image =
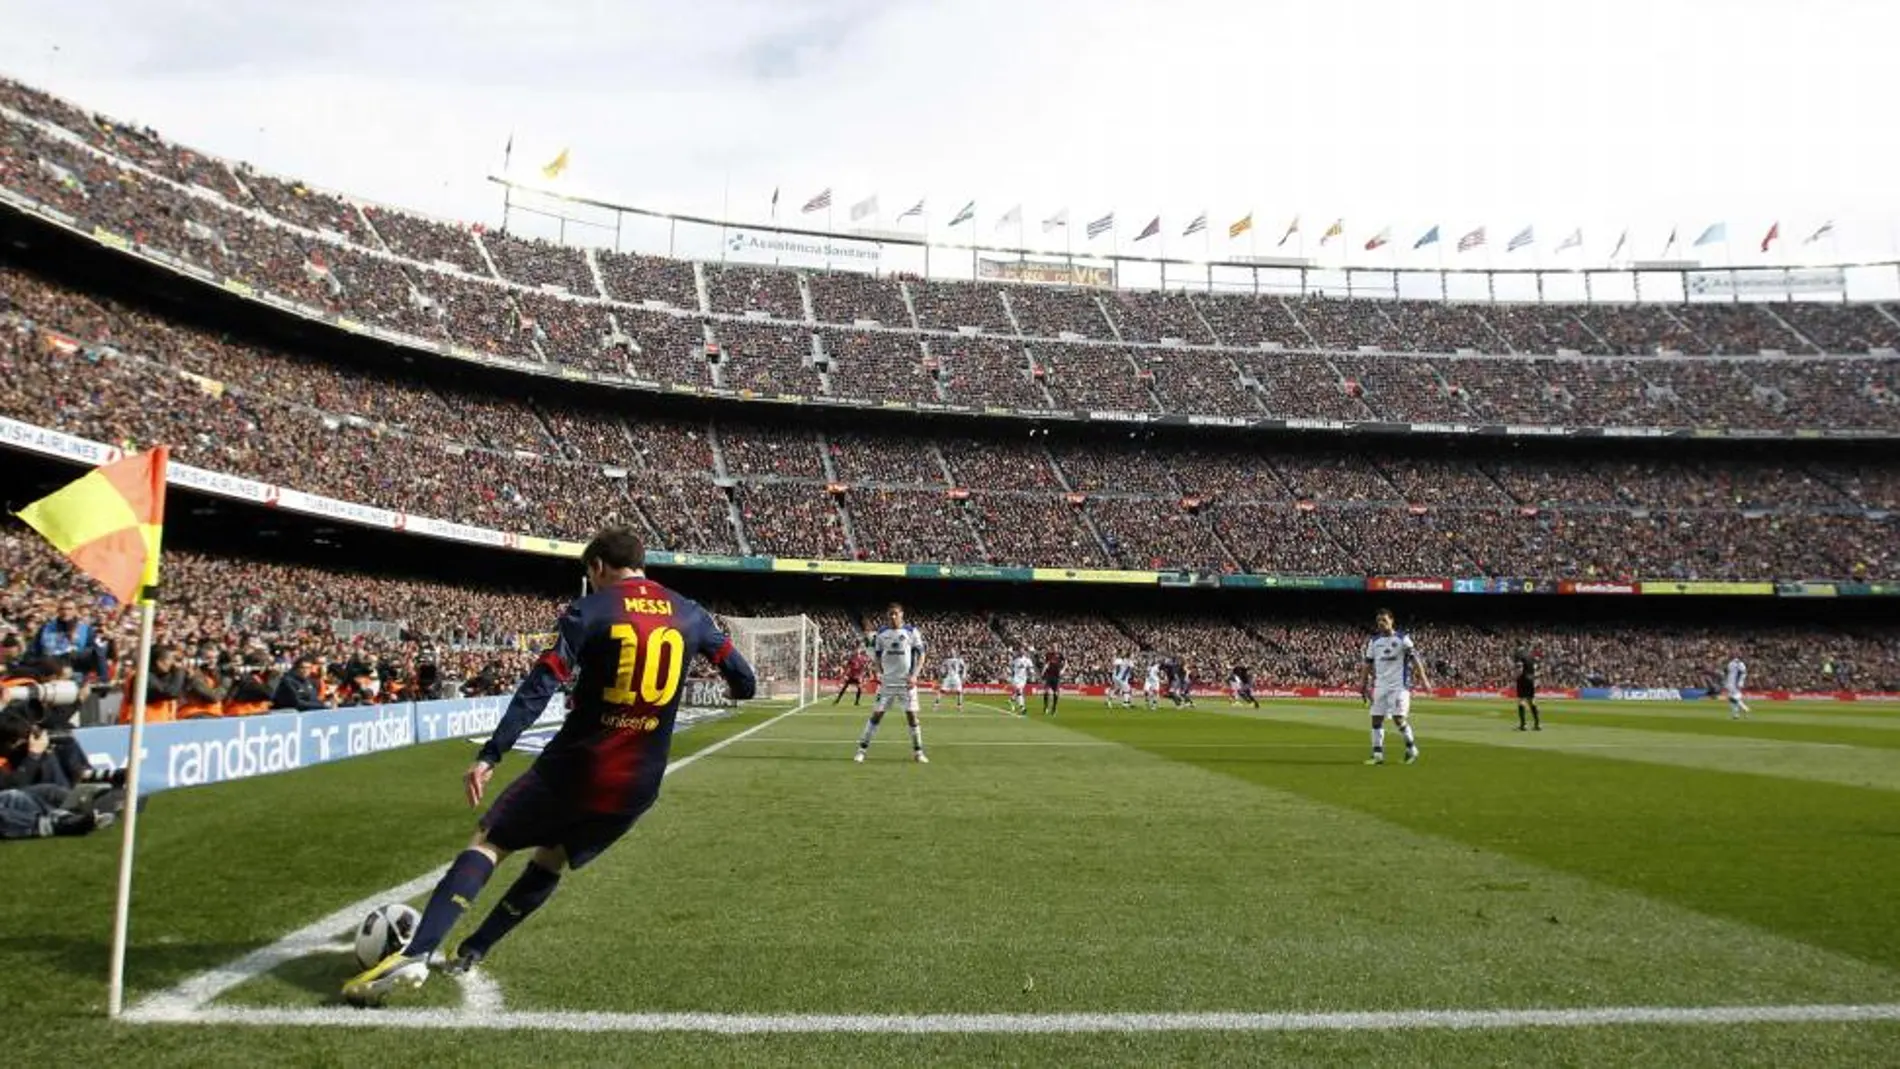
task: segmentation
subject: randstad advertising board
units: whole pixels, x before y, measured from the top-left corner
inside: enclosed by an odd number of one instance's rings
[[[444,739],[485,736],[493,731],[507,705],[507,698],[460,699],[221,719],[203,719],[147,725],[140,777],[141,796],[173,789],[269,775]],[[97,768],[123,768],[129,756],[129,726],[117,725],[78,729],[73,735]],[[555,723],[565,716],[564,700],[558,694],[537,724]]]

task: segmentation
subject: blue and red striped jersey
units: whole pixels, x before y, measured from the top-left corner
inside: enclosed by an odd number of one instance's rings
[[[534,764],[542,779],[583,811],[608,814],[640,812],[658,793],[692,657],[703,656],[719,669],[736,700],[751,698],[757,690],[754,671],[702,607],[652,580],[633,577],[573,601],[556,626],[556,639],[517,690],[495,732],[481,752],[481,759],[496,765],[562,686],[570,686],[567,718]]]

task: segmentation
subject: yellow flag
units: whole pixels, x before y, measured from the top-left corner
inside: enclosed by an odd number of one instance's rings
[[[168,448],[160,446],[147,453],[132,455],[99,468],[21,510],[17,515],[82,570],[93,577],[125,604],[138,599],[157,584],[165,492]]]
[[[569,150],[564,147],[554,159],[542,167],[541,172],[544,178],[551,180],[557,178],[567,169],[569,162]]]

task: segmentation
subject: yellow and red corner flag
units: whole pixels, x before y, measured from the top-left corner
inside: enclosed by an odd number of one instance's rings
[[[27,506],[17,514],[77,566],[127,605],[141,599],[146,589],[157,586],[169,449],[161,446],[96,469],[50,495]]]

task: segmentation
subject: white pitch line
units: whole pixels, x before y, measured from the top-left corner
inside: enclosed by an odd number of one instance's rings
[[[455,976],[462,987],[464,999],[462,1012],[471,1017],[486,1019],[503,1013],[504,1001],[499,984],[483,969],[479,967]]]
[[[1119,743],[1102,741],[1028,740],[954,740],[946,741],[939,737],[928,741],[928,749],[983,747],[1045,747],[1068,748],[1110,748],[1121,747]],[[835,747],[841,744],[838,739],[775,737],[749,740],[753,745],[771,745]]]
[[[433,888],[449,867],[445,864],[427,873],[342,908],[232,962],[192,977],[165,991],[154,994],[126,1011],[125,1021],[177,1020],[180,1014],[191,1015],[229,991],[292,960],[329,949],[338,933],[351,930],[370,910],[390,901],[405,901]],[[705,757],[761,731],[806,707],[796,706],[754,726],[669,763],[666,775],[674,773]]]
[[[433,1010],[273,1009],[222,1007],[144,1015],[141,1019],[151,1023],[456,1030],[539,1030],[585,1033],[842,1034],[1050,1034],[1196,1032],[1382,1032],[1428,1030],[1486,1030],[1654,1025],[1695,1026],[1735,1024],[1869,1022],[1900,1020],[1900,1003],[1690,1007],[1599,1007],[1528,1009],[1373,1011],[1323,1013],[1271,1012],[858,1015],[762,1015],[706,1013],[648,1013]]]

